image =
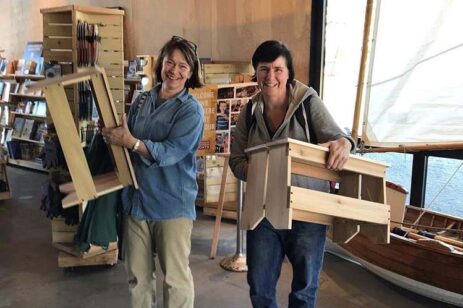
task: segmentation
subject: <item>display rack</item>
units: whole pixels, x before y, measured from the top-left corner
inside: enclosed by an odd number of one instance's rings
[[[124,13],[122,10],[74,5],[68,5],[59,7],[40,9],[43,16],[43,55],[45,63],[57,63],[61,75],[84,73],[94,65],[105,69],[109,90],[108,94],[114,104],[117,114],[121,115],[124,111],[123,22]],[[67,101],[70,107],[71,117],[75,123],[75,128],[79,135],[81,143],[85,144],[89,139],[86,133],[94,127],[91,115],[86,118],[82,116],[83,105],[86,99],[78,88],[84,83],[63,84],[64,92],[63,101]],[[117,249],[89,258],[82,258],[61,250],[58,259],[58,266],[65,267],[105,264],[115,264],[117,260]],[[86,41],[88,33],[82,37],[81,27],[83,23],[93,29],[93,47],[89,49]],[[92,51],[91,62],[82,61],[82,56],[90,50]],[[72,241],[63,241],[56,247],[63,247]],[[61,178],[52,172],[51,178]],[[59,138],[61,143],[66,140]],[[82,212],[85,207],[81,206]]]

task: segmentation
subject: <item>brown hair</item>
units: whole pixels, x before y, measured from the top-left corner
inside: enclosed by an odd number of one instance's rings
[[[202,87],[202,84],[200,74],[200,63],[196,51],[197,47],[194,43],[183,38],[178,36],[173,36],[169,41],[164,44],[160,51],[160,54],[156,62],[155,67],[155,75],[157,82],[162,82],[161,72],[162,68],[162,64],[165,57],[171,55],[174,50],[179,50],[183,55],[187,63],[190,67],[192,71],[191,77],[186,81],[185,86],[187,88],[197,88]]]

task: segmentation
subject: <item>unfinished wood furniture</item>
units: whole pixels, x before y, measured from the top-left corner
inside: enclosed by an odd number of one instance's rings
[[[249,156],[248,174],[243,214],[241,225],[242,229],[254,229],[265,216],[276,229],[291,229],[292,219],[303,221],[318,223],[332,226],[333,242],[347,242],[359,232],[377,243],[389,243],[390,206],[386,204],[385,181],[385,173],[387,165],[351,155],[342,172],[336,172],[325,168],[328,152],[327,148],[290,139],[285,139],[246,149]],[[291,179],[292,174],[339,182],[339,194],[331,194],[304,188],[292,186]]]
[[[120,119],[116,111],[107,79],[103,69],[91,68],[83,72],[37,82],[28,88],[32,90],[42,88],[48,103],[48,109],[56,129],[66,161],[72,180],[72,184],[63,185],[62,191],[69,193],[62,201],[64,208],[79,204],[106,194],[128,185],[138,187],[127,149],[113,145],[109,147],[115,166],[115,173],[105,174],[92,178],[81,144],[79,136],[74,123],[65,92],[65,86],[75,84],[81,81],[89,81],[103,127],[115,127],[120,125]]]
[[[105,69],[108,78],[108,82],[117,112],[120,114],[124,112],[124,69],[123,62],[124,58],[123,49],[123,21],[124,11],[120,10],[76,5],[69,5],[65,6],[46,8],[40,10],[43,16],[43,55],[45,62],[54,61],[61,65],[63,75],[79,72],[87,67],[78,67],[78,61],[77,26],[79,21],[98,26],[98,34],[99,38],[98,45],[97,65]],[[79,116],[78,101],[79,101],[77,85],[74,85],[65,87],[68,100],[70,102],[72,113],[77,124]]]

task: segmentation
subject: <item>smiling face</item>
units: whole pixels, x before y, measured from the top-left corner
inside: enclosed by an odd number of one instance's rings
[[[161,74],[162,80],[162,88],[166,91],[172,93],[177,93],[181,91],[185,86],[185,84],[192,74],[191,68],[188,64],[182,52],[178,49],[174,49],[172,53],[163,58]]]
[[[284,99],[286,96],[286,89],[287,83],[289,76],[289,72],[287,67],[285,57],[280,56],[272,62],[259,62],[256,69],[256,76],[258,84],[261,90],[263,95],[273,100],[278,99]]]

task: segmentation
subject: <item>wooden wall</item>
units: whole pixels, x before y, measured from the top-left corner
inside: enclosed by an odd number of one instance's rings
[[[218,60],[249,61],[255,48],[264,40],[275,39],[284,41],[293,52],[296,69],[296,78],[306,83],[308,79],[311,0],[234,0],[119,0],[20,0],[12,1],[0,0],[0,11],[3,17],[0,22],[0,49],[7,50],[2,54],[8,58],[20,58],[27,41],[42,40],[42,19],[40,8],[59,6],[74,4],[88,6],[119,6],[125,8],[125,59],[132,59],[138,54],[157,54],[163,43],[173,35],[183,36],[197,43],[200,57]]]

